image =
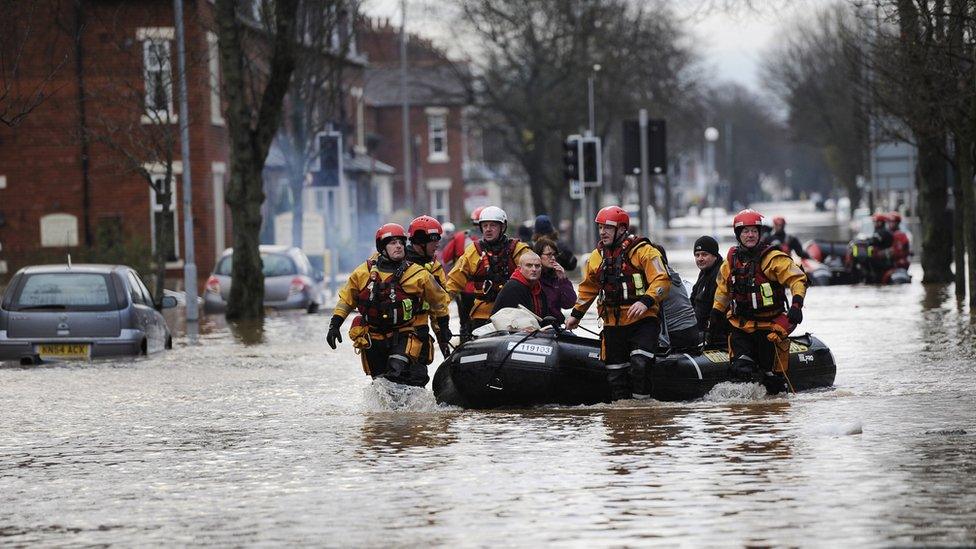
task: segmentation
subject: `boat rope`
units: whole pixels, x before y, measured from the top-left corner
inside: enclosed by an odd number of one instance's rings
[[[528,333],[509,349],[504,357],[492,371],[490,379],[487,385],[489,389],[503,390],[504,388],[498,375],[500,370],[518,347],[523,343],[535,335],[540,330],[534,330]]]
[[[598,337],[601,337],[601,334],[599,333],[584,327],[580,324],[581,325],[577,325],[577,327],[585,331]]]

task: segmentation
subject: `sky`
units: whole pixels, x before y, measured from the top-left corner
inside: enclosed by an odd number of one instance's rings
[[[743,8],[702,10],[702,6],[711,0],[674,0],[673,5],[686,22],[686,27],[691,33],[707,70],[716,78],[716,82],[727,81],[738,83],[760,93],[764,91],[760,69],[762,54],[775,45],[777,38],[787,32],[798,18],[805,17],[818,8],[829,4],[830,0],[752,0],[754,9]],[[432,39],[436,42],[448,34],[431,19],[429,6],[444,0],[407,0],[407,26],[410,31]],[[400,20],[400,0],[363,0],[362,11],[368,15],[389,18],[397,25]],[[736,0],[718,2],[736,5]]]

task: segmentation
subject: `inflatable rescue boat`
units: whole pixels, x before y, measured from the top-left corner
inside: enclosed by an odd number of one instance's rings
[[[438,367],[433,380],[433,391],[438,402],[468,408],[491,408],[507,406],[528,406],[546,404],[581,405],[611,402],[604,364],[600,359],[600,341],[595,339],[577,336],[565,330],[544,330],[531,333],[501,331],[462,344]],[[693,400],[703,397],[718,383],[729,381],[727,351],[723,348],[707,348],[700,354],[674,354],[658,357],[652,371],[652,398],[663,401]],[[832,386],[836,372],[833,355],[823,342],[809,334],[792,337],[788,377],[794,390],[799,391]]]

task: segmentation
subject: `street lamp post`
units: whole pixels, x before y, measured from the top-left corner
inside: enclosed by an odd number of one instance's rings
[[[192,210],[192,192],[188,106],[183,13],[183,0],[174,0],[174,13],[178,60],[179,86],[179,100],[180,112],[179,119],[181,135],[181,157],[183,164],[183,195],[184,237],[184,279],[187,329],[192,341],[195,337],[196,323],[198,319],[197,294],[197,269],[195,261],[194,228]]]
[[[716,228],[716,210],[715,205],[717,201],[717,179],[715,171],[715,143],[719,137],[719,131],[713,127],[707,127],[704,133],[706,145],[707,182],[710,196],[709,203],[711,210],[711,232],[714,239],[718,240]]]

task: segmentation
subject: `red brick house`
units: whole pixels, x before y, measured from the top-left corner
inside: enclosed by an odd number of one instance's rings
[[[167,266],[170,286],[181,284],[184,247],[182,193],[183,160],[180,156],[176,43],[172,2],[153,0],[88,0],[79,2],[36,0],[39,7],[31,24],[44,29],[60,29],[65,34],[53,56],[62,60],[48,88],[53,92],[15,128],[0,125],[0,284],[21,266],[46,261],[64,261],[65,252],[80,254],[87,248],[142,241],[148,249],[156,249],[154,226],[162,221],[161,206],[146,179],[147,172],[157,181],[170,165],[174,176],[169,224],[174,228]],[[199,286],[206,279],[220,253],[231,244],[230,215],[224,202],[229,163],[227,132],[220,95],[220,71],[212,1],[188,1],[184,3],[190,145],[192,156],[194,238]],[[346,112],[354,112],[363,92],[361,62],[359,71],[347,71]],[[52,57],[49,44],[34,40],[25,58],[38,60]],[[271,157],[266,175],[269,191],[282,176],[282,169]],[[254,9],[241,15],[257,24],[259,0],[253,0]],[[35,79],[45,74],[42,67],[34,67],[21,76]],[[341,130],[354,135],[354,125]]]
[[[399,29],[391,26],[388,20],[364,19],[359,29],[360,45],[371,63],[365,74],[365,96],[367,111],[367,127],[375,142],[375,157],[395,168],[394,200],[398,207],[396,221],[408,221],[411,216],[427,213],[443,221],[458,221],[464,218],[464,164],[467,157],[467,125],[465,110],[471,103],[464,80],[463,67],[448,59],[444,53],[425,40],[411,35],[409,39],[406,99],[409,105],[409,134],[411,138],[411,192],[405,187],[403,150],[402,113],[403,98],[401,94],[399,48]],[[413,204],[405,203],[409,196],[413,196]]]
[[[0,243],[7,276],[19,267],[98,243],[98,238],[136,239],[154,247],[154,225],[161,220],[155,194],[137,167],[143,167],[156,178],[163,177],[170,156],[175,177],[172,196],[174,241],[167,268],[181,269],[184,244],[180,153],[175,71],[177,65],[172,3],[150,1],[65,3],[52,0],[44,5],[33,24],[80,30],[78,42],[70,41],[62,53],[66,61],[54,75],[51,95],[15,128],[0,127]],[[222,204],[227,168],[226,128],[221,113],[216,36],[210,31],[212,5],[208,2],[187,2],[185,11],[193,185],[194,239],[198,269],[203,278],[211,269],[217,254],[229,240],[228,218]]]

